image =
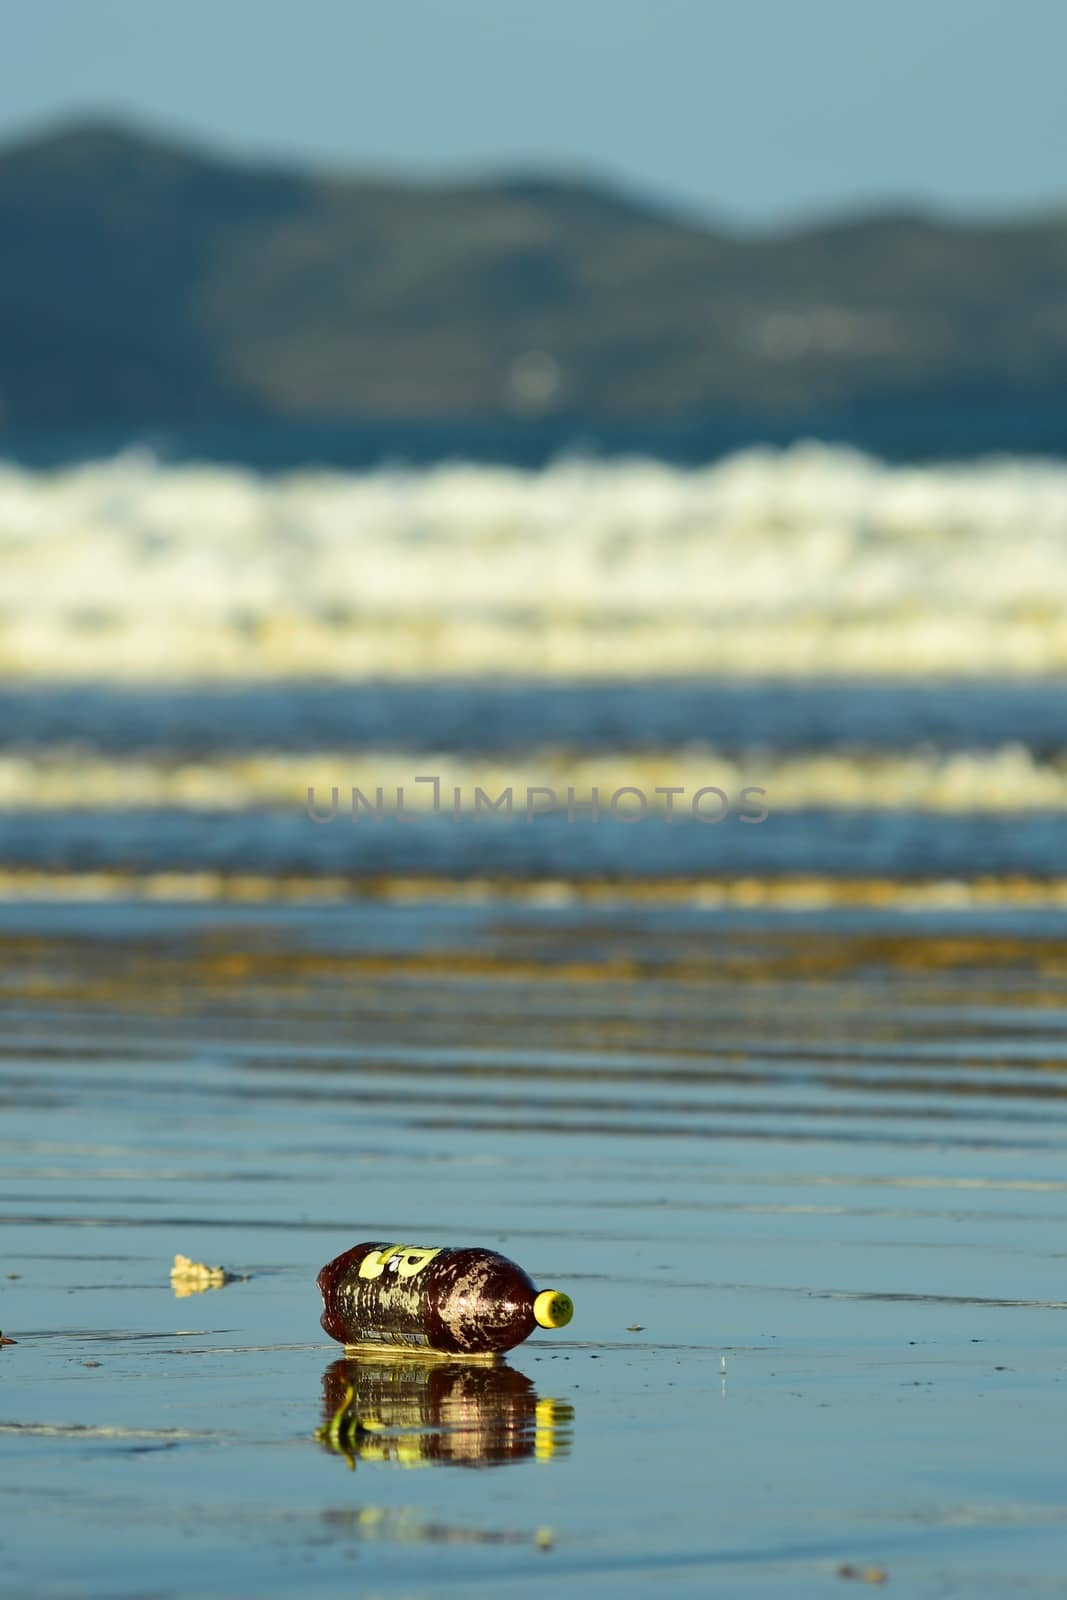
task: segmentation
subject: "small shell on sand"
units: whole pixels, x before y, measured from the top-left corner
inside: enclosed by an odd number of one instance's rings
[[[233,1280],[233,1275],[220,1265],[212,1267],[195,1261],[179,1253],[175,1257],[170,1274],[172,1286],[176,1295],[182,1297],[203,1292],[210,1288],[219,1288]]]

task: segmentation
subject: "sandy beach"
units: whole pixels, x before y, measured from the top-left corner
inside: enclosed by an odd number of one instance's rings
[[[5,1329],[20,1341],[1,1353],[0,1457],[11,1470],[19,1533],[6,1558],[11,1592],[34,1593],[127,1592],[130,1568],[165,1570],[167,1594],[264,1593],[368,1591],[525,1593],[532,1581],[619,1590],[820,1595],[843,1567],[884,1574],[916,1596],[1056,1582],[1064,1529],[1059,1480],[1064,1142],[1061,1046],[1067,979],[1060,913],[1037,909],[707,909],[632,900],[555,906],[438,896],[399,902],[204,904],[129,899],[7,899],[0,918],[6,1019],[1,1057]],[[350,1460],[313,1438],[337,1392],[339,1350],[319,1331],[315,1271],[348,1243],[400,1231],[413,1239],[490,1244],[575,1296],[574,1324],[520,1345],[488,1388],[451,1369],[349,1369],[381,1431]],[[175,1252],[226,1265],[235,1282],[178,1299],[167,1276]]]

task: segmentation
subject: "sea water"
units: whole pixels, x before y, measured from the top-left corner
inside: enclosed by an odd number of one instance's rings
[[[0,470],[0,1327],[18,1343],[0,1348],[0,1589],[22,1597],[528,1593],[535,1584],[608,1593],[819,1595],[856,1574],[922,1595],[1050,1590],[1063,1580],[1066,892],[1063,857],[1067,466],[1012,458],[890,466],[853,450],[812,446],[671,465],[646,458],[314,468],[170,461],[149,453]],[[496,1247],[576,1299],[573,1325],[520,1347],[495,1379],[408,1369],[350,1373],[366,1427],[347,1452],[317,1436],[346,1377],[318,1324],[317,1268],[366,1237]],[[176,1252],[230,1272],[226,1286],[178,1298],[168,1272]],[[729,797],[721,822],[693,813],[699,788]],[[649,797],[636,822],[611,801],[624,788]],[[763,790],[764,819],[742,820],[744,788]],[[529,788],[551,788],[557,804],[524,812]],[[514,807],[478,815],[476,790]]]

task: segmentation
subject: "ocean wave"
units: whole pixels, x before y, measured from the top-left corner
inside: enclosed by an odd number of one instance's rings
[[[354,787],[375,807],[380,787],[382,817],[431,811],[435,787],[416,778],[438,777],[440,811],[474,813],[478,787],[484,792],[483,811],[510,788],[515,815],[525,815],[528,789],[551,788],[561,809],[567,807],[569,787],[584,815],[595,788],[605,817],[613,794],[625,787],[642,791],[650,813],[666,811],[668,787],[685,791],[669,803],[676,814],[687,813],[698,789],[714,786],[724,792],[735,811],[767,807],[772,814],[799,810],[928,812],[956,814],[1056,811],[1067,801],[1067,755],[1043,760],[1017,744],[990,751],[867,753],[838,751],[737,759],[694,744],[680,749],[582,756],[564,749],[537,749],[516,760],[458,758],[452,752],[341,751],[295,754],[267,751],[197,761],[169,756],[109,758],[76,748],[0,755],[0,811],[78,811],[158,808],[233,812],[261,808],[307,810],[310,790],[317,814],[328,814],[336,788],[341,818],[350,814]],[[619,799],[618,811],[632,816],[640,802],[632,796]],[[741,800],[744,789],[761,789],[762,799]],[[549,805],[547,796],[533,802],[538,813]],[[370,815],[361,801],[360,818],[369,825]]]
[[[571,677],[686,675],[1050,675],[1067,669],[1067,464],[1001,459],[952,466],[890,467],[847,449],[808,445],[784,451],[752,450],[705,469],[684,470],[649,461],[561,462],[541,472],[455,464],[421,471],[301,472],[273,478],[228,466],[165,466],[142,454],[46,473],[0,466],[0,671],[9,679],[163,682],[492,675]]]
[[[376,877],[341,873],[301,874],[223,870],[47,869],[0,864],[0,899],[61,907],[65,916],[72,902],[157,901],[167,906],[167,933],[174,935],[176,906],[216,902],[256,906],[343,904],[349,911],[355,903],[476,906],[529,905],[542,909],[587,905],[616,909],[653,905],[788,912],[803,915],[831,910],[939,913],[980,912],[987,933],[991,911],[1051,912],[1057,922],[1067,905],[1067,879],[1012,875],[973,880],[934,878],[919,881],[876,877],[830,878],[813,873],[784,878],[690,876],[683,878],[578,878],[385,874]]]

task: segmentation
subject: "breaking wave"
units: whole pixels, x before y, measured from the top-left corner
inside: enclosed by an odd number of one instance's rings
[[[140,453],[47,473],[0,465],[0,672],[9,679],[185,682],[283,679],[470,676],[571,677],[695,675],[1025,676],[1067,670],[1067,464],[1001,459],[952,466],[890,467],[847,449],[808,445],[783,451],[750,450],[706,469],[684,470],[649,461],[564,461],[538,472],[457,464],[416,471],[301,472],[275,478],[232,467],[165,466]]]
[[[563,749],[532,750],[518,759],[460,757],[454,752],[347,751],[294,753],[264,751],[202,759],[150,754],[116,759],[82,749],[0,754],[0,812],[154,808],[237,812],[259,808],[306,809],[311,789],[317,812],[329,812],[332,790],[338,789],[341,816],[350,812],[352,788],[358,788],[372,806],[380,787],[383,816],[393,816],[399,807],[417,814],[433,804],[433,785],[415,783],[417,775],[438,777],[440,806],[447,815],[458,787],[465,812],[474,809],[476,787],[491,801],[512,788],[517,813],[527,805],[527,790],[548,785],[565,808],[568,786],[585,812],[594,789],[606,814],[612,794],[626,786],[641,789],[651,811],[666,809],[666,788],[684,789],[677,811],[687,813],[693,795],[704,786],[717,786],[737,804],[746,787],[760,788],[772,813],[799,810],[922,811],[955,815],[1058,811],[1067,800],[1067,755],[1043,759],[1014,744],[990,751],[816,752],[735,757],[697,746],[651,752],[630,751],[585,756]]]

